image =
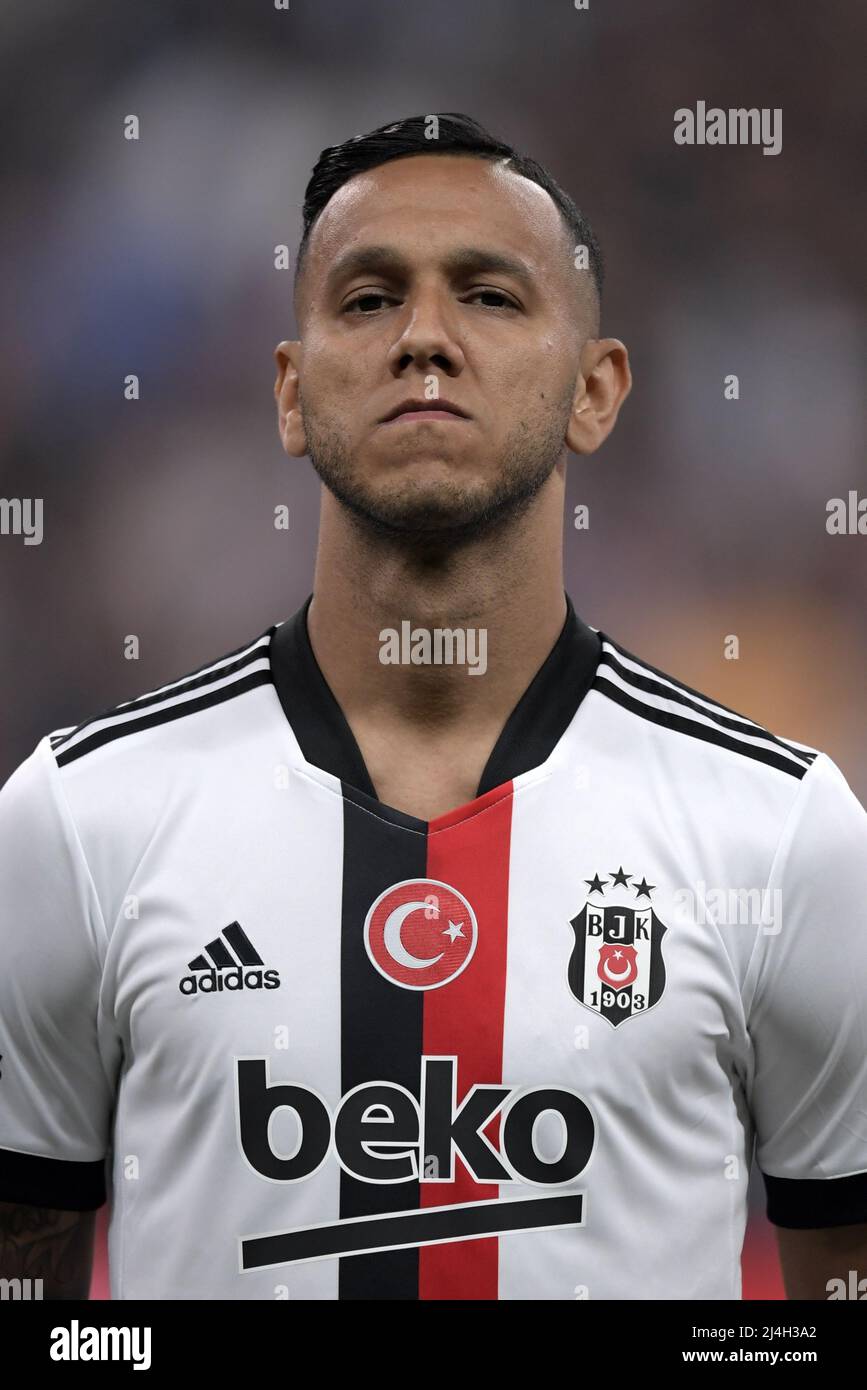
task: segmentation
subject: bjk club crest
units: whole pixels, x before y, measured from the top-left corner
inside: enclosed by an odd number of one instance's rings
[[[588,901],[570,923],[575,934],[575,943],[568,966],[568,982],[575,999],[599,1014],[615,1027],[627,1019],[645,1012],[656,1004],[664,991],[666,976],[661,943],[667,929],[655,912],[649,897],[655,886],[624,872],[622,867],[604,880],[597,873],[592,880],[585,880],[590,888]],[[606,893],[612,893],[624,901],[604,900]]]
[[[477,924],[473,910],[466,898],[450,885],[432,879],[412,879],[392,885],[375,900],[367,914],[364,929],[364,941],[368,956],[376,969],[392,983],[408,989],[426,990],[440,987],[455,979],[469,964],[476,946]]]

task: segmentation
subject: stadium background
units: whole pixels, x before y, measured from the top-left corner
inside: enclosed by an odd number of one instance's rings
[[[296,247],[303,185],[320,148],[402,115],[463,109],[548,166],[593,220],[609,262],[603,328],[630,345],[636,385],[613,438],[595,459],[571,462],[565,548],[568,587],[582,615],[649,660],[775,730],[827,750],[867,801],[863,695],[867,673],[866,537],[826,534],[827,499],[867,490],[860,407],[864,374],[864,185],[855,137],[864,117],[864,14],[848,3],[598,0],[581,12],[568,0],[437,0],[291,0],[286,12],[266,0],[149,0],[148,5],[7,0],[0,13],[2,339],[0,496],[44,498],[44,543],[0,535],[0,781],[47,732],[189,671],[293,612],[310,590],[319,488],[308,462],[285,460],[272,421],[273,344],[293,334],[289,272],[274,270],[274,246]],[[675,147],[672,112],[702,99],[709,105],[783,108],[783,153],[771,158],[755,147]],[[782,1296],[774,1245],[755,1183],[744,1263],[746,1297]],[[577,503],[590,505],[590,530],[576,532],[568,522]],[[140,375],[141,401],[123,400],[125,374]],[[94,1276],[94,1296],[107,1297],[103,1246]],[[723,376],[739,374],[740,400],[723,400]],[[139,115],[141,140],[123,139],[123,118]],[[274,506],[289,505],[289,532],[274,530]],[[722,658],[726,634],[740,637],[740,660]],[[140,636],[140,660],[124,660],[125,635]]]

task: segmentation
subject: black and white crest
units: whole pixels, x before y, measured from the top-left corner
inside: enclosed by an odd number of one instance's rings
[[[643,879],[631,885],[637,900],[625,906],[613,901],[596,903],[589,899],[570,923],[575,934],[575,943],[568,966],[568,982],[575,999],[605,1018],[614,1026],[651,1008],[658,1002],[665,988],[666,974],[662,951],[662,940],[667,930],[649,901],[643,906],[638,899],[650,897],[653,887]],[[629,890],[631,875],[626,875],[621,868],[613,877],[609,888]],[[597,876],[587,881],[592,896],[604,897],[606,881]]]

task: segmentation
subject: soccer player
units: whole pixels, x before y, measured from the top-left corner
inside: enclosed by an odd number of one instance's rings
[[[309,456],[324,485],[313,594],[300,611],[199,670],[42,740],[0,794],[0,1197],[4,1204],[3,1276],[25,1275],[34,1232],[53,1259],[47,1294],[85,1295],[94,1211],[111,1195],[110,1274],[115,1299],[737,1299],[749,1169],[755,1147],[791,1297],[826,1298],[827,1280],[867,1266],[867,816],[828,756],[770,731],[649,665],[581,618],[562,587],[561,536],[566,456],[592,454],[612,430],[631,383],[626,347],[599,333],[601,256],[589,224],[549,175],[462,115],[406,119],[322,152],[307,189],[296,283],[297,339],[276,348],[278,429],[287,456]]]

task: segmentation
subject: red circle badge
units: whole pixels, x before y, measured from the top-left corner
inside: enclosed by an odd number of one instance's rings
[[[394,884],[378,896],[367,913],[364,929],[365,946],[372,964],[389,981],[404,988],[424,990],[440,987],[457,977],[469,963],[476,946],[477,924],[473,909],[463,895],[446,883],[428,879],[413,879]]]

